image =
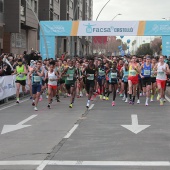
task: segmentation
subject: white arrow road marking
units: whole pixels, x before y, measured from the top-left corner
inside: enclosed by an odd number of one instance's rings
[[[1,133],[2,134],[3,134],[15,131],[21,129],[32,126],[33,125],[22,125],[25,123],[36,117],[38,115],[33,115],[28,118],[22,121],[16,125],[4,125],[3,129]]]
[[[90,111],[94,106],[95,104],[92,104],[89,109]]]
[[[132,121],[132,125],[120,125],[123,127],[127,129],[136,134],[137,134],[149,127],[151,126],[149,125],[139,125],[138,122],[138,116],[136,115],[131,115]]]

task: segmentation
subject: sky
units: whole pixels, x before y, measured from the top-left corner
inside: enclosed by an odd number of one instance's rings
[[[110,0],[110,1],[99,16],[98,21],[111,21],[117,14],[121,14],[123,15],[119,15],[113,20],[128,21],[136,20],[134,21],[143,20],[164,20],[161,18],[167,18],[165,19],[170,20],[170,0]],[[99,13],[102,8],[106,3],[109,0],[93,0],[93,20],[97,20],[96,19]],[[144,41],[147,42],[153,39],[153,37],[124,37],[123,40],[126,41],[127,39],[131,39],[131,43],[135,38],[138,42],[138,45],[144,42]]]

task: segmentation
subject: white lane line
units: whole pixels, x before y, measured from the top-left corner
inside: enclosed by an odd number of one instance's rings
[[[90,111],[94,106],[96,104],[92,104],[89,108]]]
[[[170,102],[170,99],[165,95],[166,100],[169,102]]]
[[[35,170],[42,170],[47,166],[49,165],[54,166],[120,166],[125,167],[123,166],[133,167],[137,166],[142,167],[170,167],[170,161],[63,161],[55,160],[57,161],[45,160],[36,160],[32,161],[28,160],[23,160],[25,161],[0,161],[0,166],[24,166],[22,165],[28,166],[32,166],[36,165],[40,166]]]
[[[19,165],[17,166],[23,165],[27,165],[25,166],[29,165],[30,166],[35,165],[39,165],[43,162],[41,160],[37,160],[33,161],[24,160],[22,161],[0,161],[0,166],[8,166]]]
[[[143,161],[145,162],[139,161],[50,161],[48,165],[55,165],[72,166],[147,166],[151,167],[149,166],[159,166],[163,167],[165,166],[169,167],[170,166],[170,162],[168,160],[167,162],[161,161]]]
[[[64,139],[68,139],[73,133],[77,128],[77,127],[80,125],[76,124],[74,126],[67,134],[64,138]]]
[[[11,107],[18,105],[19,104],[16,103],[12,104],[8,106],[1,108],[0,111],[3,110],[4,110]],[[19,102],[22,103],[27,101],[31,99],[26,99]]]
[[[41,163],[36,169],[37,170],[43,170],[48,164],[50,160],[47,161],[45,160],[42,162]]]

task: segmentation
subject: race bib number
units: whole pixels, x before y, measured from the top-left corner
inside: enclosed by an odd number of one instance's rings
[[[136,71],[134,70],[130,70],[130,76],[136,76]]]
[[[151,77],[156,77],[155,72],[153,71],[151,71]]]
[[[128,79],[128,75],[124,75],[124,79]]]
[[[86,78],[89,80],[94,80],[94,74],[88,74],[90,75]]]
[[[19,74],[18,76],[19,78],[23,78],[25,76],[23,74]]]
[[[149,71],[151,70],[144,70],[144,74],[145,76],[149,76],[151,72]]]
[[[158,74],[162,76],[163,74],[164,76],[164,72],[163,71],[159,71]]]
[[[40,76],[34,76],[33,79],[34,77],[34,82],[40,82],[41,80]]]
[[[117,78],[117,73],[111,73],[111,78],[113,79]]]
[[[67,80],[72,81],[73,79],[73,74],[69,74],[69,77],[67,77]]]
[[[105,71],[99,71],[99,76],[104,76],[105,75]]]

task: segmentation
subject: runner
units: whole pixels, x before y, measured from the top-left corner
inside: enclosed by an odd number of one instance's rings
[[[165,57],[161,56],[159,58],[159,63],[156,65],[154,70],[156,70],[157,76],[156,78],[158,90],[158,94],[159,94],[157,98],[157,100],[160,100],[160,105],[163,105],[164,104],[163,99],[165,91],[164,90],[166,85],[167,75],[168,74],[170,73],[169,67],[168,64],[164,63],[164,58]]]
[[[122,78],[123,76],[122,81],[124,84],[124,98],[121,100],[124,100],[126,104],[128,101],[128,82],[129,68],[128,63],[125,63],[124,66],[123,68],[122,66],[121,73],[123,75]]]
[[[156,65],[157,62],[155,58],[153,58],[152,61],[152,65],[151,78],[151,97],[150,101],[153,102],[154,100],[153,101],[156,90],[157,85],[156,82],[156,75],[154,71],[154,69]]]
[[[41,68],[42,64],[41,61],[37,61],[36,65],[30,73],[29,73],[32,78],[32,87],[33,101],[32,105],[35,106],[34,109],[36,111],[38,111],[38,108],[37,108],[41,90],[42,82],[42,76],[44,75],[44,71]]]
[[[65,76],[66,77],[65,84],[68,94],[71,95],[70,98],[70,103],[69,107],[72,108],[73,106],[74,101],[76,92],[76,85],[75,85],[77,77],[78,76],[77,71],[75,67],[72,65],[74,64],[73,61],[69,61],[69,65],[64,71],[62,75],[63,76]]]
[[[18,59],[18,66],[16,66],[16,71],[15,69],[14,74],[18,75],[16,77],[16,89],[17,87],[16,94],[16,99],[18,100],[15,102],[19,104],[19,100],[20,86],[22,86],[22,91],[23,93],[26,92],[25,85],[26,87],[26,79],[27,71],[26,66],[22,63],[22,59]]]
[[[89,65],[84,69],[83,73],[86,78],[86,89],[88,96],[88,100],[86,106],[88,109],[90,105],[90,101],[92,97],[94,91],[95,83],[95,79],[97,75],[98,72],[96,66],[94,64],[94,60],[95,59],[91,58],[89,60]]]
[[[129,97],[130,101],[129,99],[129,104],[133,104],[135,103],[135,99],[136,93],[138,82],[138,75],[140,72],[140,67],[138,63],[136,63],[136,56],[133,56],[129,65],[129,74],[128,79],[129,93]],[[133,98],[132,100],[132,96],[133,94]]]
[[[100,90],[100,98],[101,100],[105,100],[105,86],[104,88],[105,81],[105,77],[106,73],[105,68],[103,61],[101,61],[99,66],[98,67],[98,83]]]
[[[46,106],[50,109],[51,108],[51,104],[53,101],[53,97],[57,96],[56,95],[57,85],[57,80],[58,72],[55,72],[55,62],[50,62],[49,71],[47,72],[46,79],[48,79],[48,106]]]
[[[117,68],[117,64],[118,63],[114,62],[113,63],[111,66],[111,67],[108,72],[109,80],[109,91],[107,97],[109,97],[110,93],[114,92],[113,93],[113,97],[112,106],[115,106],[116,93],[118,86],[118,79],[119,75],[120,75],[118,70]]]
[[[142,79],[142,83],[143,91],[146,95],[146,97],[145,106],[146,106],[150,105],[148,103],[150,97],[151,83],[151,72],[152,68],[151,64],[151,60],[149,56],[146,57],[146,61],[143,65],[142,63],[141,69],[141,73],[140,75]]]

